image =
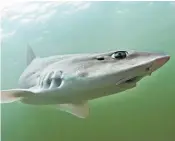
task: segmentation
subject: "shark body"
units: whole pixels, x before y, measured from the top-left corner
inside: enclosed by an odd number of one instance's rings
[[[142,52],[132,51],[112,51],[103,53],[81,54],[77,54],[61,55],[42,58],[36,57],[32,49],[28,46],[27,57],[27,67],[22,74],[19,79],[19,89],[1,90],[1,103],[7,103],[17,101],[21,101],[22,103],[34,105],[50,105],[54,104],[58,105],[59,109],[65,111],[74,115],[81,118],[86,118],[89,114],[89,110],[88,101],[94,99],[114,94],[136,87],[137,82],[146,76],[150,75],[150,74],[158,69],[166,63],[170,58],[170,56],[165,54],[159,53]]]

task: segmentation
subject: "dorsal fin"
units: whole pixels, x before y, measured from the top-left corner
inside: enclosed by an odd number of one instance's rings
[[[36,57],[32,49],[28,43],[27,48],[27,65],[29,65],[32,61],[32,60],[36,58]]]

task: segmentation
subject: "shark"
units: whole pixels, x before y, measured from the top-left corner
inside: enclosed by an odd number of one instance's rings
[[[138,82],[144,78],[144,77],[149,76],[154,72],[163,66],[170,58],[170,56],[164,53],[158,53],[130,50],[119,50],[104,52],[75,54],[55,55],[56,56],[42,57],[36,56],[32,48],[28,45],[26,58],[27,62],[27,66],[21,75],[19,79],[19,87],[14,89],[1,90],[1,103],[9,103],[19,101],[25,104],[36,105],[55,105],[59,110],[64,111],[73,115],[80,118],[85,118],[89,116],[90,112],[90,107],[88,103],[91,99],[92,100],[99,98],[116,94],[133,88],[137,86]]]

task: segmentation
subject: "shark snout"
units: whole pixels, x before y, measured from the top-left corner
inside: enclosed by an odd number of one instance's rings
[[[153,71],[157,70],[158,69],[168,62],[168,61],[170,58],[170,56],[168,55],[163,55],[157,58],[153,61],[152,70]]]
[[[165,56],[161,57],[157,59],[156,58],[155,64],[161,67],[162,66],[167,62],[168,62],[168,61],[170,58],[170,56]]]

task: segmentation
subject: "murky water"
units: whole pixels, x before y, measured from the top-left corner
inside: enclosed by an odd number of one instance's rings
[[[69,53],[84,53],[105,51],[117,49],[133,49],[141,51],[157,51],[164,52],[171,55],[171,60],[163,67],[151,76],[144,79],[140,82],[136,88],[119,94],[95,100],[90,102],[91,114],[86,120],[79,119],[71,115],[49,107],[41,107],[26,105],[16,102],[14,103],[1,105],[1,126],[2,124],[1,135],[2,141],[83,141],[156,141],[175,141],[175,2],[75,2],[68,2],[64,3],[52,2],[29,2],[27,3],[18,3],[5,8],[3,12],[1,25],[2,41],[1,45],[2,69],[2,77],[1,88],[5,89],[18,87],[18,79],[24,68],[26,63],[26,45],[30,44],[38,56],[46,56]]]

